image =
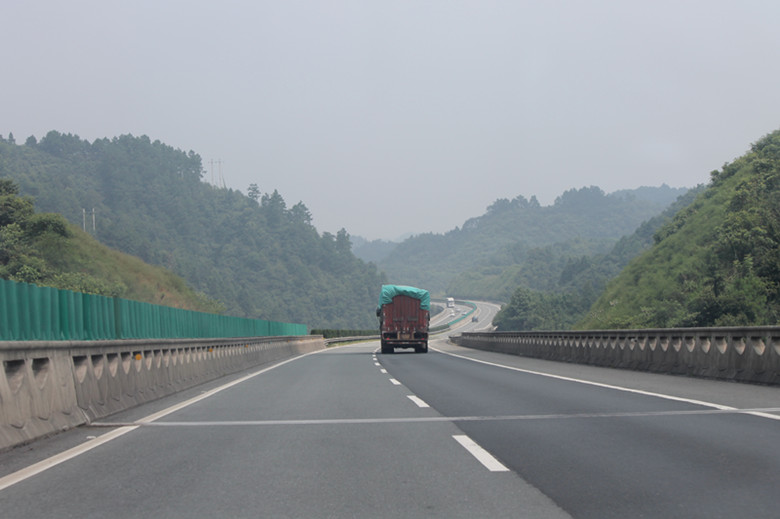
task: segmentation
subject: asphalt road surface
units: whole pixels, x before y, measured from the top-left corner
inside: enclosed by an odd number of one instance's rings
[[[207,384],[112,417],[98,426],[80,428],[0,455],[0,517],[60,517],[481,517],[546,518],[569,517],[779,517],[780,509],[776,497],[780,482],[780,389],[555,363],[458,348],[442,338],[431,342],[431,353],[377,354],[378,341],[338,347]]]

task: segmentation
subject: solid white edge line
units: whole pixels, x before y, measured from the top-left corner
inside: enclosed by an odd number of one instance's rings
[[[510,470],[501,463],[493,456],[466,435],[453,435],[452,437],[459,443],[483,465],[491,472],[507,472]]]
[[[136,422],[145,423],[154,421],[173,413],[216,394],[271,370],[291,362],[326,350],[319,350],[291,358],[240,378],[211,390],[178,404],[150,415]]]
[[[669,400],[681,402],[728,411],[737,411],[740,409],[733,407],[715,403],[681,397],[625,387],[596,382],[553,374],[518,368],[473,358],[433,348],[433,349],[439,353],[474,362],[515,371],[571,382],[620,391],[654,397]],[[748,414],[754,416],[776,420],[780,420],[780,415],[774,415],[762,412],[748,412],[742,414]]]
[[[120,426],[116,429],[84,443],[0,478],[0,491],[45,471],[53,467],[87,452],[138,428],[138,424],[131,426]],[[291,358],[240,378],[173,406],[147,416],[137,421],[137,423],[150,423],[170,414],[259,375],[293,361],[326,350],[318,350]]]
[[[129,432],[138,428],[140,426],[124,426],[117,429],[62,452],[25,468],[0,478],[0,491],[22,481],[78,456],[101,445],[119,437]]]
[[[415,395],[407,395],[407,397],[419,407],[422,408],[429,408],[430,406],[424,401]]]

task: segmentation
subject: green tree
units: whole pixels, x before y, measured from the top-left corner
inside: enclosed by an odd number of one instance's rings
[[[252,190],[257,199],[229,189],[221,189],[201,181],[203,171],[200,157],[192,151],[186,153],[146,137],[122,136],[96,140],[91,144],[72,135],[50,132],[34,146],[13,146],[0,141],[0,179],[14,178],[25,195],[34,195],[36,207],[61,215],[80,228],[83,208],[95,208],[98,217],[96,236],[103,244],[171,269],[186,279],[197,291],[220,301],[229,315],[306,323],[317,327],[375,328],[374,301],[384,278],[376,267],[357,259],[348,248],[348,236],[321,235],[313,227],[311,214],[302,201],[289,208],[279,191],[264,195]],[[41,233],[29,242],[42,251],[51,251],[60,237],[58,223],[46,217],[29,226],[29,231]],[[109,279],[104,287],[78,279],[62,278],[60,282],[89,284],[100,290],[114,290],[116,279]],[[127,291],[136,290],[128,284]]]
[[[710,185],[696,197],[695,201],[680,212],[656,233],[654,246],[630,264],[610,285],[580,325],[584,327],[654,327],[679,326],[772,325],[780,323],[780,197],[780,131],[776,131],[754,144],[748,153],[713,173]]]
[[[260,190],[257,184],[253,183],[249,185],[248,192],[248,197],[256,202],[259,202],[259,199],[261,195]]]

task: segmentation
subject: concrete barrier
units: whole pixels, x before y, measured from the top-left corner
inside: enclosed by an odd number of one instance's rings
[[[737,327],[731,328],[700,328],[581,331],[464,333],[450,338],[454,343],[467,347],[550,360],[628,369],[775,385],[780,384],[780,327]]]
[[[32,440],[80,425],[222,376],[324,348],[325,342],[321,336],[285,336],[220,339],[191,339],[96,341],[44,341],[0,342],[0,357],[2,364],[0,375],[0,451]]]

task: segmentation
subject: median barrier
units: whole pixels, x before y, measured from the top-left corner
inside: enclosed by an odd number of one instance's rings
[[[95,420],[135,406],[229,374],[325,348],[322,336],[281,336],[219,339],[157,339],[86,341],[38,341],[0,342],[0,357],[3,369],[0,373],[0,451],[5,449]]]
[[[471,332],[450,336],[452,342],[465,347],[543,359],[625,369],[775,385],[780,385],[780,327],[734,327],[730,328],[701,328],[577,331],[527,332]]]

